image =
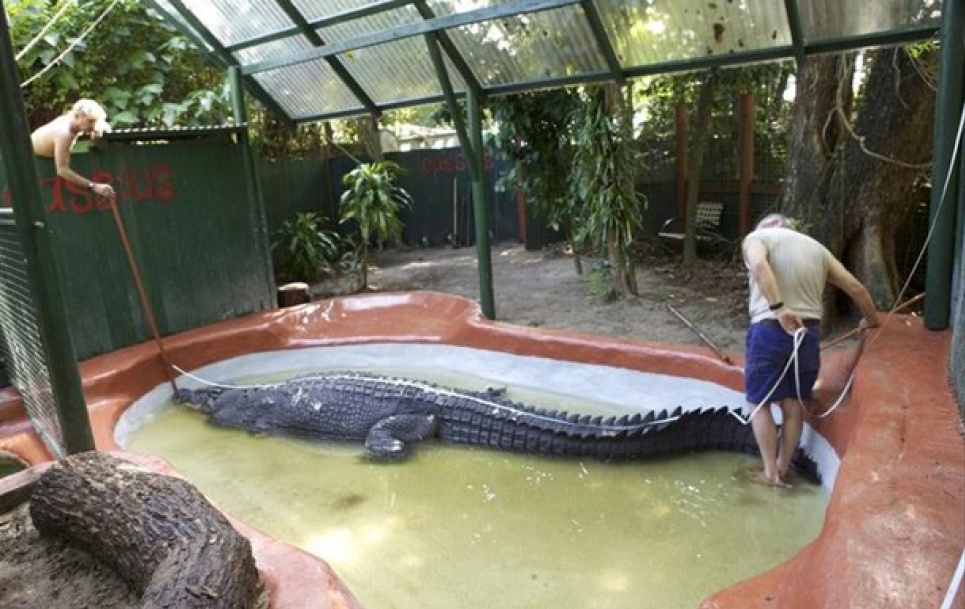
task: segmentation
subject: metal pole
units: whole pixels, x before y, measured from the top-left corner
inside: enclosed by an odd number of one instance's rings
[[[963,80],[962,67],[965,57],[965,0],[946,0],[942,6],[942,20],[939,70],[934,129],[932,185],[930,207],[930,226],[934,227],[927,254],[926,287],[927,295],[924,311],[924,326],[932,331],[948,328],[950,315],[950,292],[954,254],[958,193],[958,170],[952,163],[963,106]]]
[[[4,132],[0,138],[0,154],[9,183],[15,220],[28,270],[30,290],[36,311],[45,361],[57,406],[57,415],[67,454],[93,450],[94,443],[71,335],[52,244],[52,231],[46,222],[25,109],[13,57],[5,6],[0,12],[0,92],[0,124],[4,125]]]
[[[277,306],[277,298],[275,294],[275,283],[269,245],[269,238],[263,195],[258,172],[256,168],[255,155],[250,144],[247,125],[247,116],[244,100],[244,90],[241,71],[239,66],[231,66],[228,71],[235,125],[239,128],[236,134],[238,145],[241,153],[248,197],[253,213],[253,221],[256,233],[256,242],[260,249],[268,291],[266,308],[273,308]]]
[[[481,111],[477,97],[468,91],[467,96],[467,109],[469,128],[469,136],[472,142],[472,149],[466,152],[471,156],[468,162],[476,168],[472,173],[473,182],[472,186],[480,297],[480,301],[483,315],[489,319],[495,319],[495,310],[489,234],[488,202],[488,191],[486,187],[486,174],[484,170],[484,148],[481,127]]]

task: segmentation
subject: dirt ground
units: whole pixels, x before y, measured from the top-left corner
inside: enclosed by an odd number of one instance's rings
[[[726,352],[742,353],[747,320],[746,307],[747,281],[746,270],[739,264],[700,260],[684,269],[674,257],[650,256],[637,263],[636,276],[639,295],[608,300],[595,294],[595,283],[590,277],[595,260],[583,260],[584,274],[576,274],[573,256],[557,246],[538,251],[527,251],[519,244],[497,244],[491,249],[496,319],[509,323],[660,342],[708,346],[694,330],[672,312],[671,306],[720,349]],[[369,276],[370,289],[381,291],[402,290],[430,290],[459,295],[475,300],[479,298],[476,249],[472,248],[455,249],[445,247],[407,250],[390,249],[378,254]]]
[[[710,347],[669,308],[675,309],[724,352],[742,353],[746,318],[746,272],[738,265],[700,261],[686,269],[666,257],[650,257],[637,265],[638,296],[607,300],[595,293],[595,284],[590,278],[594,260],[584,260],[585,274],[576,274],[573,256],[558,247],[531,252],[516,244],[497,244],[491,249],[497,320],[510,323],[661,342]],[[0,516],[0,607],[7,609],[126,609],[140,606],[137,599],[114,573],[83,552],[56,541],[41,539],[30,522],[25,506]],[[380,291],[409,290],[433,290],[479,300],[476,250],[444,248],[387,250],[376,255],[369,277],[370,289]]]

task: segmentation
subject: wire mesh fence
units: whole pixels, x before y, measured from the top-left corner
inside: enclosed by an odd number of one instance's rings
[[[5,371],[11,382],[21,395],[24,407],[36,431],[51,451],[60,458],[66,454],[49,372],[46,364],[41,334],[35,312],[36,308],[31,293],[26,263],[11,209],[0,209],[0,343]]]

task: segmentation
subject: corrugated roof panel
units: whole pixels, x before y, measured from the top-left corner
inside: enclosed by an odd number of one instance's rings
[[[613,42],[615,51],[624,68],[630,68],[736,52],[791,45],[791,36],[783,2],[771,0],[652,0],[630,3],[619,0],[597,0],[605,26]]]
[[[358,110],[361,114],[365,111],[361,103],[334,73],[328,63],[323,60],[318,60],[254,74],[253,78],[267,91],[284,111],[294,120],[326,114]]]
[[[360,8],[373,3],[373,0],[293,0],[293,4],[305,17],[310,22],[323,18]]]
[[[307,50],[315,47],[302,35],[298,35],[238,50],[232,54],[242,65],[286,57],[295,52]]]
[[[579,6],[568,6],[555,10],[525,14],[464,26],[447,31],[461,54],[465,57],[478,80],[486,87],[564,77],[573,75],[598,73],[607,69],[605,60],[599,50],[582,10]]]
[[[225,46],[251,39],[263,34],[291,27],[294,24],[274,0],[261,0],[253,2],[238,2],[234,0],[184,0],[185,5],[207,28]]]
[[[427,0],[427,4],[430,9],[435,15],[440,16],[452,14],[460,14],[479,9],[497,6],[506,5],[512,0]]]
[[[817,42],[895,30],[901,30],[911,26],[932,24],[936,27],[940,26],[941,18],[941,0],[851,0],[844,2],[837,0],[798,0],[799,8],[806,42]]]
[[[166,0],[155,0],[158,9],[167,15],[176,25],[180,29],[195,41],[202,44],[204,51],[209,53],[213,52],[210,46],[203,38],[194,27],[190,25],[180,11],[176,9]]]
[[[424,39],[417,37],[360,49],[337,57],[342,64],[377,104],[383,104],[401,101],[421,99],[443,94]],[[463,92],[466,88],[463,80],[446,58],[446,62],[451,83],[456,92]]]
[[[423,20],[415,8],[411,6],[406,6],[401,8],[359,18],[325,27],[318,28],[318,33],[326,43],[331,44],[353,39],[369,34],[386,30]]]

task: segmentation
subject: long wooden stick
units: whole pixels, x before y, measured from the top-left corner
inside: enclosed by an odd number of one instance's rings
[[[860,325],[835,338],[830,339],[822,344],[820,348],[823,350],[846,340],[858,334],[861,330]],[[889,313],[894,313],[906,308],[924,298],[925,293],[923,292],[894,307]]]
[[[120,238],[133,276],[143,310],[158,350],[164,372],[174,392],[178,392],[170,363],[167,357],[152,308],[141,278],[136,259],[131,247],[117,206],[116,199],[111,199],[111,207]]]
[[[666,306],[670,311],[690,328],[722,361],[728,364],[733,364],[732,360],[725,354],[706,336],[698,329],[685,317],[671,305],[667,304]]]

